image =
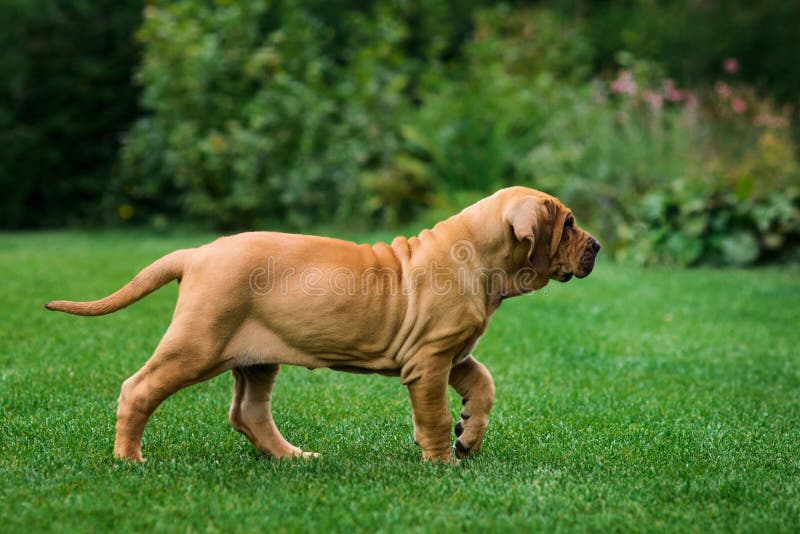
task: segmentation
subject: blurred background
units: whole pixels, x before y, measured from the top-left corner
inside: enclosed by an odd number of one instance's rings
[[[419,228],[451,214],[500,187],[515,184],[538,188],[559,196],[619,260],[646,264],[691,265],[742,265],[800,261],[800,3],[786,0],[581,1],[495,2],[475,0],[184,0],[4,0],[0,5],[0,80],[0,229],[133,227],[162,232],[176,227],[217,232],[256,229],[307,231],[330,229]]]

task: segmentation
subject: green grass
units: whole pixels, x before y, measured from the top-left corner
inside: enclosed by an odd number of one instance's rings
[[[145,466],[112,461],[116,398],[121,382],[145,362],[169,322],[176,291],[174,283],[130,308],[103,318],[83,318],[44,311],[43,303],[54,298],[90,299],[110,293],[146,264],[170,250],[207,241],[202,237],[160,237],[119,233],[0,234],[0,524],[5,532],[37,530],[283,531],[370,530],[405,531],[508,531],[523,528],[541,530],[796,531],[800,520],[800,272],[796,267],[752,270],[638,270],[600,262],[593,276],[503,303],[476,353],[495,375],[497,400],[482,453],[456,467],[425,464],[413,442],[409,402],[399,380],[284,367],[276,389],[274,414],[287,440],[323,455],[319,460],[275,462],[261,457],[226,422],[232,380],[226,374],[171,397],[154,415],[144,436]],[[453,415],[461,408],[455,393],[450,395]]]

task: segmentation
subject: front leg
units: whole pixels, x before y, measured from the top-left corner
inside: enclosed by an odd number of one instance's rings
[[[456,440],[453,449],[457,458],[462,458],[479,449],[485,434],[488,420],[488,416],[494,402],[495,390],[492,377],[486,368],[471,355],[452,369],[449,376],[449,383],[462,398],[463,408],[460,419],[455,427]]]
[[[424,459],[446,461],[449,457],[450,431],[452,420],[447,403],[446,390],[450,368],[448,359],[432,359],[426,362],[415,362],[403,369],[402,378],[404,384],[408,387],[412,408],[415,440],[422,449]]]

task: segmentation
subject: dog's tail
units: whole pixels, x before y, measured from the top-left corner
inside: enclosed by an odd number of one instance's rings
[[[114,293],[97,301],[87,302],[61,301],[51,301],[45,305],[46,309],[86,316],[96,316],[111,313],[128,306],[173,280],[182,278],[186,261],[193,249],[182,249],[171,253],[159,259],[139,272],[131,281]]]

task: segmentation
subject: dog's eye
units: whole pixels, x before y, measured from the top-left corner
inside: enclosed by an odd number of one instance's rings
[[[574,220],[570,218],[566,220],[564,224],[564,229],[567,230],[571,229],[572,228],[574,224]]]

